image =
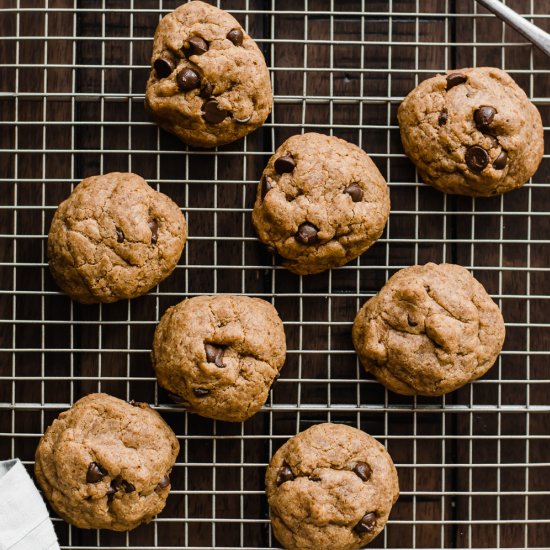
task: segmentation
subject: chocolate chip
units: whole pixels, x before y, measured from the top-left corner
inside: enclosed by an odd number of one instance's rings
[[[504,169],[507,163],[508,155],[507,151],[502,150],[498,157],[496,159],[493,164],[493,166],[496,170],[500,170]]]
[[[367,463],[363,462],[358,462],[353,469],[353,472],[364,481],[368,481],[372,475],[372,471],[370,467]]]
[[[125,237],[123,232],[120,228],[116,227],[115,229],[117,237],[117,242],[120,243],[124,242]]]
[[[480,106],[474,113],[474,120],[479,130],[484,131],[488,131],[489,127],[492,122],[497,111],[494,107],[488,106]]]
[[[204,103],[203,108],[203,117],[206,122],[212,124],[218,124],[222,122],[228,115],[228,111],[224,110],[220,110],[218,107],[218,101],[214,99],[211,99]]]
[[[154,68],[158,78],[165,78],[169,76],[173,71],[175,69],[175,65],[174,61],[170,58],[166,57],[160,57],[155,60],[154,64]]]
[[[158,490],[159,489],[163,489],[169,486],[170,484],[170,479],[168,474],[166,474],[159,482],[157,485]]]
[[[445,125],[448,119],[448,113],[445,111],[444,113],[443,111],[439,117],[438,122],[439,126],[441,126]]]
[[[363,196],[363,192],[361,188],[357,183],[354,183],[344,189],[344,193],[349,194],[353,202],[359,202],[362,200]]]
[[[211,344],[205,343],[206,359],[208,363],[214,363],[217,367],[222,368],[226,365],[223,364],[223,357],[225,350],[224,348]]]
[[[207,82],[202,86],[200,93],[199,91],[200,96],[206,99],[210,98],[212,95],[214,89],[213,85]]]
[[[230,31],[229,31],[227,35],[227,39],[231,41],[235,46],[242,46],[244,36],[242,31],[239,29],[234,29]]]
[[[139,406],[143,403],[141,402],[137,402],[134,400],[130,400],[128,403],[133,406],[136,407],[141,407]]]
[[[187,51],[187,56],[196,55],[201,55],[207,52],[209,48],[208,43],[202,38],[198,36],[195,36],[189,39],[189,48]]]
[[[313,245],[319,243],[318,234],[318,229],[312,224],[308,222],[304,222],[304,223],[300,225],[296,234],[295,239],[299,242],[306,245]]]
[[[481,147],[476,145],[469,148],[466,154],[465,159],[467,165],[472,171],[477,172],[482,172],[487,165],[489,161],[489,156],[486,150]]]
[[[195,388],[194,387],[193,392],[196,397],[203,397],[209,394],[210,392],[210,390],[202,388]]]
[[[354,528],[355,532],[359,534],[365,533],[372,532],[375,526],[376,522],[376,515],[373,513],[366,513],[360,521]]]
[[[277,173],[281,174],[288,173],[292,172],[295,167],[295,162],[292,156],[286,155],[276,159],[274,163],[274,167]]]
[[[409,314],[407,317],[407,321],[410,327],[415,327],[419,324],[413,320]]]
[[[91,462],[88,467],[86,475],[86,483],[96,483],[102,480],[107,473],[100,465],[95,462]]]
[[[121,485],[124,490],[126,493],[130,493],[135,491],[135,486],[127,481],[126,480],[122,480]]]
[[[467,82],[467,76],[461,73],[451,73],[453,74],[449,74],[446,78],[447,82],[447,90],[449,90],[454,87],[463,83]]]
[[[194,89],[200,87],[200,77],[193,69],[187,68],[180,71],[177,76],[176,79],[177,84],[180,91],[186,92]]]
[[[262,178],[261,189],[261,196],[262,200],[264,199],[266,195],[272,188],[272,186],[267,176],[265,174]]]
[[[289,192],[285,193],[285,197],[286,201],[291,202],[295,200],[295,199],[298,195],[293,194],[295,193],[287,193]]]
[[[109,488],[106,493],[107,497],[108,496],[112,495],[117,492],[117,487],[113,485],[113,483],[112,482]]]
[[[241,119],[237,118],[235,118],[236,122],[243,124],[247,123],[251,120],[252,116],[252,114],[248,115],[248,116]]]
[[[157,243],[158,237],[158,224],[157,220],[153,219],[148,223],[151,233],[151,244],[154,245]]]
[[[275,247],[271,245],[267,245],[266,247],[266,251],[270,254],[274,256],[277,254],[277,251]]]
[[[277,474],[276,482],[277,486],[279,486],[286,482],[294,479],[294,475],[291,469],[287,463],[283,463]]]

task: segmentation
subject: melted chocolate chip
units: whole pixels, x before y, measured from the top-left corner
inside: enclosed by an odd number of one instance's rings
[[[357,183],[354,183],[344,189],[344,193],[349,194],[353,202],[359,202],[362,200],[363,196],[363,192],[361,188]]]
[[[134,400],[130,400],[128,403],[133,406],[136,407],[140,407],[140,405],[144,402],[138,402]]]
[[[229,115],[228,111],[219,109],[218,106],[218,101],[214,99],[210,99],[204,103],[203,108],[203,117],[206,122],[212,124],[219,124]]]
[[[372,532],[375,526],[376,522],[376,513],[366,513],[363,517],[359,522],[354,528],[355,532],[359,534],[367,533]]]
[[[480,131],[485,132],[489,129],[489,127],[492,122],[497,111],[494,107],[488,106],[480,106],[474,113],[474,120],[477,126]]]
[[[446,78],[447,82],[447,90],[449,90],[454,87],[463,83],[467,82],[467,76],[461,73],[451,73],[453,74],[449,74]]]
[[[507,163],[508,158],[508,154],[506,151],[502,150],[498,157],[496,159],[493,163],[493,167],[497,170],[501,170],[504,169]]]
[[[280,174],[289,173],[293,171],[295,167],[295,162],[292,156],[286,155],[276,159],[274,163],[274,167],[277,173]]]
[[[165,57],[160,57],[155,60],[154,64],[154,68],[157,75],[159,79],[168,77],[172,73],[175,68],[175,63],[171,58]]]
[[[210,390],[202,388],[195,388],[194,387],[193,392],[196,397],[203,397],[209,394],[210,392]]]
[[[205,82],[201,89],[199,93],[200,97],[207,99],[211,97],[213,93],[214,87],[213,85],[207,82]]]
[[[465,160],[467,165],[472,171],[477,172],[482,172],[489,162],[489,156],[486,150],[481,147],[476,145],[469,148],[466,153]]]
[[[358,462],[353,469],[353,472],[364,481],[368,481],[372,475],[372,471],[370,467],[367,463],[363,462]]]
[[[166,474],[159,482],[157,485],[158,490],[159,489],[163,489],[169,486],[170,484],[170,479],[168,474]]]
[[[271,245],[267,245],[266,247],[266,251],[270,254],[274,256],[277,254],[277,251],[275,247]]]
[[[120,228],[116,227],[115,229],[117,237],[117,242],[120,243],[124,242],[125,238],[123,231]]]
[[[106,493],[107,496],[110,496],[117,492],[117,487],[113,485],[113,483],[112,482],[109,488]]]
[[[295,477],[291,469],[287,463],[283,463],[277,474],[276,484],[279,486],[288,481],[292,481]]]
[[[219,368],[224,368],[223,357],[225,350],[224,348],[211,344],[205,343],[205,347],[206,359],[208,363],[213,363]]]
[[[193,69],[187,68],[179,72],[176,78],[177,85],[180,91],[186,92],[194,89],[200,87],[200,77]]]
[[[318,230],[312,223],[306,222],[299,226],[298,230],[294,238],[299,242],[306,245],[313,245],[319,242],[318,234]]]
[[[153,219],[148,224],[151,231],[151,244],[154,245],[157,243],[158,237],[158,224],[157,220]]]
[[[202,55],[208,51],[209,47],[208,43],[202,38],[198,36],[195,36],[189,39],[189,48],[187,51],[187,56],[196,55]]]
[[[86,475],[86,483],[96,483],[102,480],[107,473],[100,465],[95,462],[91,462],[88,467]]]
[[[417,322],[412,319],[410,315],[407,316],[407,321],[410,327],[415,327],[419,324]]]
[[[121,485],[124,490],[126,493],[130,493],[135,491],[135,486],[127,481],[126,480],[122,480]]]
[[[248,115],[248,116],[241,119],[237,118],[235,118],[235,121],[242,124],[248,123],[251,119],[252,118],[252,114]]]
[[[272,188],[272,186],[267,176],[265,174],[262,178],[261,187],[261,196],[262,200],[264,199],[266,195]]]
[[[438,119],[438,123],[440,127],[441,126],[445,125],[448,119],[448,114],[445,110],[445,112],[442,112]]]
[[[239,29],[234,29],[230,31],[229,31],[227,35],[227,39],[231,41],[235,46],[242,46],[244,36],[242,31]]]

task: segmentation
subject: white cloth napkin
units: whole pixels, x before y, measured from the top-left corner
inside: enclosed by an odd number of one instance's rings
[[[0,461],[0,550],[60,550],[59,544],[45,504],[27,471],[19,459]]]

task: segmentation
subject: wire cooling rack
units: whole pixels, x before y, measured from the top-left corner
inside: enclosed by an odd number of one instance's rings
[[[289,437],[312,424],[330,420],[362,428],[385,443],[398,467],[402,493],[385,531],[370,546],[376,548],[548,548],[550,544],[550,438],[549,301],[550,158],[547,153],[533,181],[511,194],[488,200],[446,196],[419,182],[400,145],[395,112],[404,95],[423,79],[449,68],[489,65],[507,69],[541,110],[547,134],[550,121],[550,61],[471,0],[225,0],[218,3],[237,17],[262,48],[270,68],[276,103],[267,125],[244,140],[217,150],[190,150],[149,122],[142,107],[153,35],[158,19],[177,6],[177,0],[0,0],[0,120],[0,459],[20,457],[30,470],[39,436],[58,414],[82,396],[97,390],[154,404],[177,433],[182,449],[172,476],[173,489],[165,510],[156,520],[127,534],[77,530],[56,518],[55,525],[63,548],[272,548],[278,545],[270,532],[262,479],[271,454]],[[385,391],[359,368],[349,335],[356,310],[399,268],[428,261],[460,263],[472,270],[503,310],[508,336],[499,361],[483,379],[442,398],[405,398]],[[358,144],[368,151],[389,182],[393,209],[384,236],[359,260],[329,273],[301,278],[277,267],[257,243],[250,221],[256,183],[267,160],[278,144],[294,133],[313,130],[333,134]],[[80,306],[59,293],[47,269],[46,237],[55,207],[83,177],[115,170],[134,171],[177,201],[187,216],[190,238],[180,263],[172,277],[141,299],[104,306]],[[208,293],[241,293],[271,300],[286,323],[288,360],[264,410],[243,425],[214,422],[178,410],[156,385],[148,357],[154,328],[165,309],[185,297]],[[510,0],[506,3],[542,27],[550,29],[550,0]]]

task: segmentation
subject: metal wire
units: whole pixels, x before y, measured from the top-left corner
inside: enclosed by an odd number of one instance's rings
[[[175,430],[182,447],[172,477],[172,491],[166,510],[153,522],[130,533],[84,532],[54,519],[63,549],[112,548],[127,549],[274,548],[262,483],[269,457],[287,438],[319,421],[345,422],[371,433],[387,446],[399,470],[402,493],[384,533],[370,545],[374,548],[547,548],[550,537],[550,463],[547,452],[550,429],[548,350],[549,200],[550,158],[547,154],[534,181],[510,195],[484,201],[446,196],[421,184],[401,150],[395,112],[405,93],[425,78],[455,66],[497,65],[517,79],[542,113],[546,134],[550,123],[549,62],[472,1],[436,0],[219,0],[217,5],[232,12],[257,40],[267,59],[276,91],[274,112],[262,130],[238,143],[215,151],[189,150],[150,124],[142,109],[152,34],[158,20],[179,3],[161,0],[3,0],[0,15],[9,23],[0,39],[0,121],[0,286],[0,459],[18,457],[31,469],[37,440],[57,414],[85,394],[98,390],[154,404]],[[386,391],[365,375],[356,360],[349,335],[355,311],[399,268],[429,261],[462,263],[482,281],[504,312],[508,339],[498,363],[483,379],[443,398],[404,398]],[[314,130],[337,135],[366,148],[391,185],[392,213],[383,237],[365,256],[341,269],[308,278],[293,277],[261,252],[249,223],[256,182],[268,156],[290,134]],[[190,237],[180,264],[171,278],[142,299],[105,306],[79,306],[60,294],[47,272],[46,237],[55,207],[83,177],[114,170],[136,171],[179,203],[188,219]],[[148,360],[153,330],[164,310],[184,297],[209,293],[240,293],[272,300],[285,322],[289,349],[287,363],[263,411],[244,425],[213,422],[182,412],[157,386]],[[548,1],[516,0],[512,7],[540,26],[550,27]]]

